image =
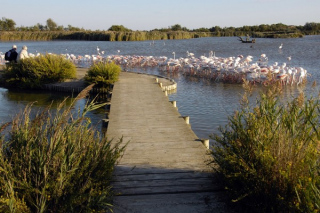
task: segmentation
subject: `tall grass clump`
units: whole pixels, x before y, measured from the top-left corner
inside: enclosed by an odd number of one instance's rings
[[[234,201],[253,212],[318,212],[320,208],[320,152],[319,148],[320,130],[319,122],[320,116],[320,103],[318,98],[307,98],[302,94],[285,103],[280,98],[276,89],[269,89],[268,92],[262,93],[253,106],[249,102],[246,94],[242,100],[240,110],[236,111],[234,115],[229,117],[229,124],[220,129],[222,135],[214,135],[215,144],[212,148],[212,153],[218,166],[217,170],[224,178],[226,186]]]
[[[124,146],[120,144],[122,140],[112,142],[95,130],[91,123],[89,118],[85,117],[86,113],[103,105],[91,102],[81,111],[72,110],[73,106],[67,107],[63,101],[58,107],[57,111],[52,111],[49,107],[32,116],[31,105],[27,106],[24,111],[9,124],[2,125],[0,129],[2,132],[9,125],[11,129],[8,134],[3,134],[0,139],[1,144],[0,155],[0,212],[105,212],[111,207],[113,193],[110,183],[115,164],[123,152]]]
[[[104,62],[100,61],[102,62],[95,63],[90,67],[87,73],[84,78],[87,83],[90,84],[95,84],[95,87],[105,89],[107,90],[111,84],[115,83],[119,78],[119,75],[121,71],[121,67],[113,62],[108,61]]]
[[[65,79],[72,78],[76,78],[76,68],[74,64],[70,61],[59,55],[50,54],[46,54],[35,57],[23,59],[17,63],[10,63],[7,67],[6,71],[3,76],[4,85],[8,87],[23,88],[41,88],[44,84],[64,81]]]

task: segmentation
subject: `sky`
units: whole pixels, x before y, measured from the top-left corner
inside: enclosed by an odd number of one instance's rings
[[[313,22],[320,23],[320,0],[160,0],[156,1],[152,0],[17,0],[13,1],[0,0],[0,18],[6,18],[14,20],[17,27],[30,27],[39,23],[46,26],[46,20],[50,18],[58,25],[66,27],[70,25],[88,30],[107,30],[113,25],[121,25],[132,30],[149,30],[165,28],[178,24],[191,30],[201,28],[210,28],[216,26],[223,27],[234,27],[251,26],[263,24],[275,24],[280,23],[288,25],[303,25],[308,22]]]

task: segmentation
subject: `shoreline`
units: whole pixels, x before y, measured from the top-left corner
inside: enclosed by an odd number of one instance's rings
[[[77,67],[76,70],[76,78],[74,79],[67,79],[66,81],[62,82],[53,83],[44,85],[44,90],[63,92],[81,92],[87,86],[84,80],[84,78],[89,68]],[[134,73],[140,75],[146,75],[153,76],[163,91],[175,91],[177,88],[177,83],[173,80],[163,76],[144,73],[138,72],[131,72],[129,73]],[[0,65],[0,78],[5,69],[5,65]],[[92,92],[104,92],[97,89]],[[124,72],[129,72],[127,71],[121,71]]]

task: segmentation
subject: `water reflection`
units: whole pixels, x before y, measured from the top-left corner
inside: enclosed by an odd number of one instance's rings
[[[6,90],[6,92],[1,92],[2,99],[7,99],[5,100],[17,103],[27,103],[34,102],[34,106],[46,106],[52,103],[57,103],[62,101],[66,98],[69,97],[70,99],[66,102],[70,104],[72,100],[72,98],[70,98],[70,94],[62,93],[40,92],[42,91],[28,91],[10,90]]]
[[[64,107],[69,107],[74,104],[72,107],[75,113],[78,111],[82,111],[87,103],[93,99],[93,97],[82,99],[75,101],[76,94],[64,93],[59,92],[37,91],[33,90],[29,91],[24,90],[24,91],[11,90],[0,88],[0,125],[11,121],[17,114],[21,113],[28,104],[33,104],[32,111],[31,115],[35,115],[44,108],[50,105],[52,110],[55,111],[61,102],[65,101]],[[97,126],[97,130],[100,130],[100,124],[104,114],[105,114],[105,109],[101,108],[87,114],[87,117],[91,118],[92,125]],[[101,102],[104,100],[100,99],[96,100]]]

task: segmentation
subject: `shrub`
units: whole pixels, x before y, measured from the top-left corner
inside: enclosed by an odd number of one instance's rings
[[[113,194],[110,183],[114,167],[125,146],[120,147],[121,141],[113,142],[102,136],[91,126],[90,119],[85,117],[86,113],[103,105],[91,103],[86,106],[83,111],[72,112],[72,106],[66,107],[63,101],[54,114],[49,107],[31,118],[31,105],[27,106],[23,113],[15,118],[11,124],[12,128],[9,134],[0,138],[1,145],[0,154],[0,212],[104,212],[110,208]],[[4,124],[0,127],[2,131],[8,124]]]
[[[267,93],[262,93],[255,106],[250,108],[248,98],[244,96],[241,109],[229,118],[229,124],[224,128],[220,128],[222,136],[214,135],[216,143],[212,148],[212,153],[216,162],[219,166],[217,171],[224,177],[227,188],[233,197],[233,201],[252,207],[260,212],[316,212],[320,210],[320,193],[319,189],[320,179],[319,143],[320,133],[319,121],[320,103],[318,99],[310,98],[308,99],[302,94],[287,103],[283,103],[275,91],[271,88]]]
[[[60,82],[66,79],[76,77],[76,68],[74,64],[70,61],[66,59],[62,56],[50,54],[45,54],[37,57],[31,58],[27,58],[22,60],[17,63],[10,63],[7,67],[6,71],[3,76],[5,86],[9,87],[22,88],[41,88],[42,85],[50,83]]]
[[[85,76],[85,81],[90,84],[94,84],[99,88],[109,88],[110,84],[111,84],[115,83],[118,79],[121,71],[121,67],[113,62],[102,62],[94,63],[89,69],[86,75]]]

